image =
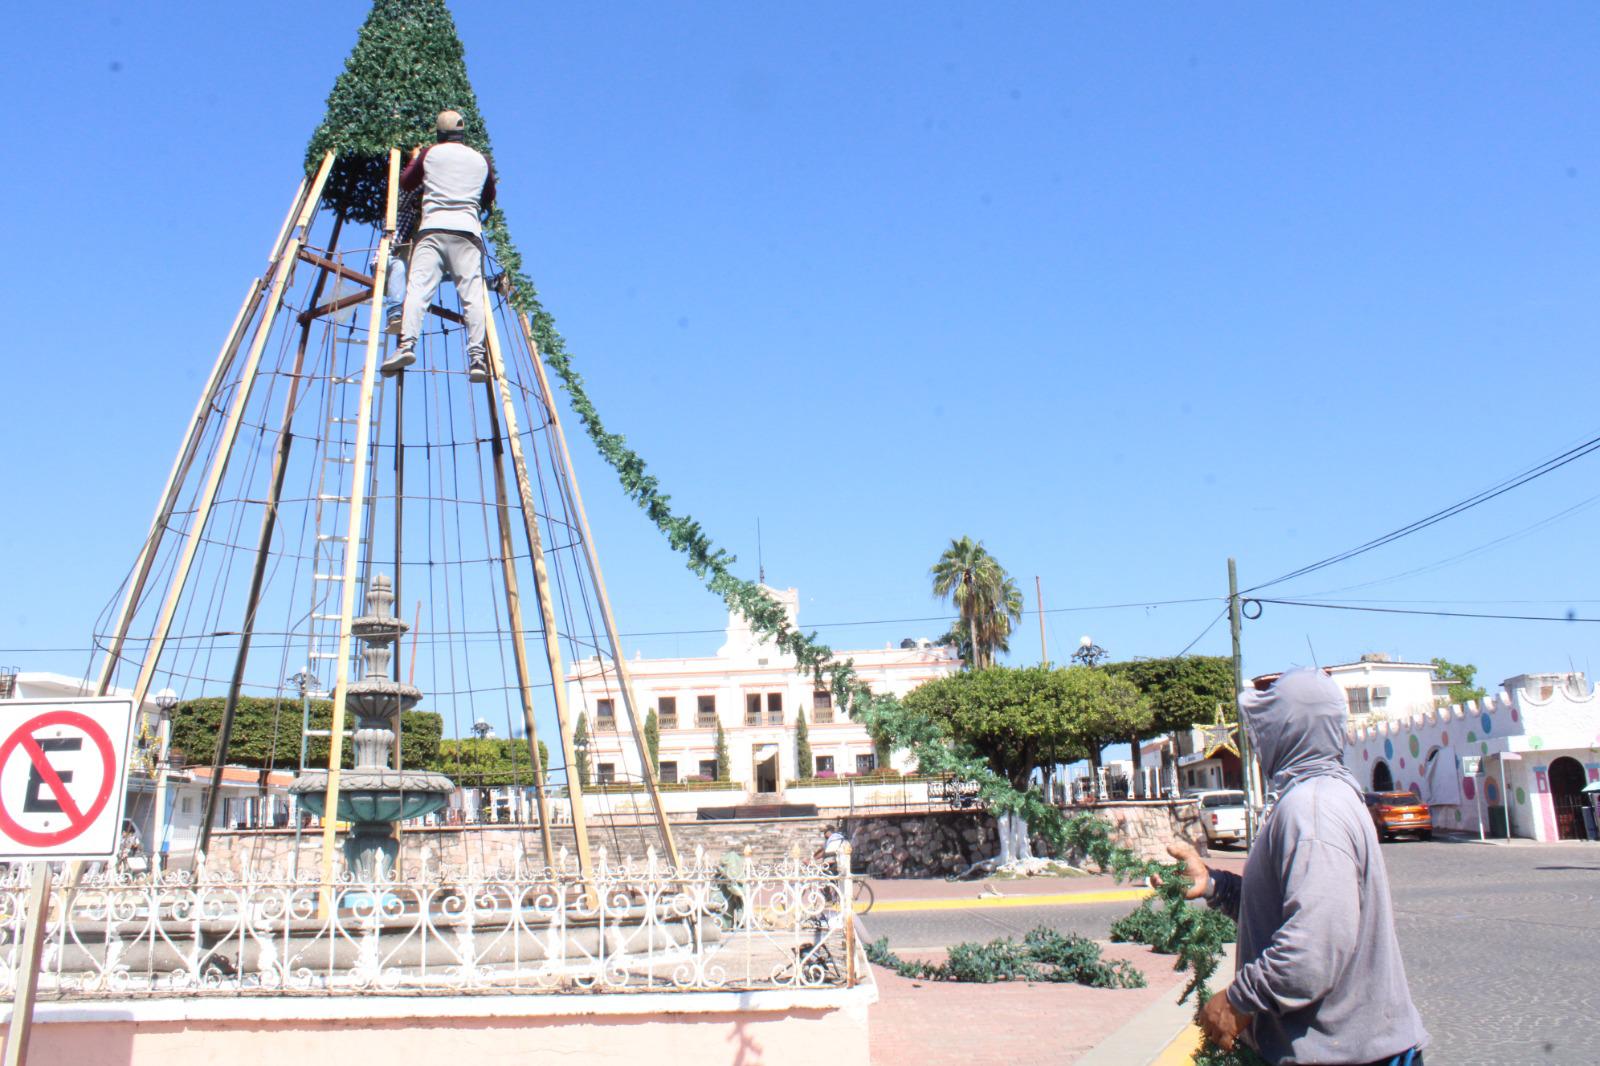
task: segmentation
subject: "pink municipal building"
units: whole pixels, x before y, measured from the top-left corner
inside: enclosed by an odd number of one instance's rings
[[[1344,760],[1364,787],[1376,791],[1403,789],[1417,793],[1431,808],[1436,829],[1503,837],[1507,835],[1543,841],[1586,838],[1583,812],[1594,793],[1583,790],[1600,780],[1600,700],[1582,672],[1521,674],[1503,681],[1500,693],[1454,706],[1416,707],[1392,715],[1351,715]]]

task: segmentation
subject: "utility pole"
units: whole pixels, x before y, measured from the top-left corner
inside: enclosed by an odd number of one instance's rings
[[[1041,578],[1036,574],[1036,604],[1038,612],[1041,648],[1041,665],[1048,670],[1050,664],[1048,657],[1046,642],[1046,634]]]
[[[1243,786],[1246,798],[1246,838],[1247,850],[1253,847],[1255,831],[1255,808],[1256,796],[1254,787],[1253,752],[1247,730],[1237,707],[1237,698],[1242,693],[1241,610],[1237,579],[1236,560],[1230,556],[1228,563],[1229,596],[1228,605],[1232,651],[1232,665],[1236,697],[1235,704]]]

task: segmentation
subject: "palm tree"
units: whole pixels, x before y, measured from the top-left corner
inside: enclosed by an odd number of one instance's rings
[[[1015,582],[981,544],[966,536],[953,540],[930,571],[935,596],[950,599],[957,609],[971,649],[970,666],[979,669],[993,664],[995,650],[1007,651],[1012,622],[1021,618],[1022,596]]]
[[[1009,636],[1012,630],[1012,622],[1021,618],[1023,604],[1022,595],[1015,581],[1001,570],[1003,577],[994,602],[987,613],[978,620],[979,637],[986,651],[988,665],[993,665],[995,652],[1009,652]]]

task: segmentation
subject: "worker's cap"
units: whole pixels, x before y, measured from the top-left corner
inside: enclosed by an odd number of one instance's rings
[[[439,113],[437,120],[437,129],[439,133],[463,132],[465,127],[464,117],[456,110],[446,110]]]

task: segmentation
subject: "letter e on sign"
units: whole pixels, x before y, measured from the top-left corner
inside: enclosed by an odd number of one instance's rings
[[[133,703],[124,697],[56,700],[10,700],[0,703],[0,860],[109,859],[116,853],[127,783],[128,753],[133,724]]]

